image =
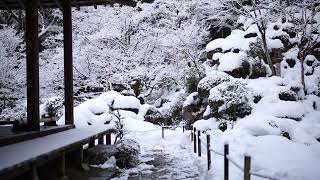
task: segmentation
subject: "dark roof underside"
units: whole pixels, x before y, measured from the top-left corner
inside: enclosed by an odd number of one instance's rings
[[[73,7],[90,6],[102,5],[113,4],[119,4],[123,5],[132,6],[132,7],[136,6],[136,2],[133,0],[70,0],[71,4]],[[29,0],[0,0],[0,10],[19,9],[24,9],[25,5],[28,1]],[[40,4],[39,2],[40,7],[38,8],[59,8],[61,7],[60,3],[68,0],[39,0]]]

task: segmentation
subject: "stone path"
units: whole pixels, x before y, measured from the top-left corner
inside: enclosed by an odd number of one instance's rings
[[[113,180],[122,180],[126,179],[133,180],[172,180],[199,180],[199,172],[191,157],[192,155],[188,149],[184,149],[180,147],[179,143],[176,139],[178,134],[172,131],[172,135],[168,134],[165,140],[160,139],[156,138],[150,143],[155,143],[146,145],[140,142],[142,151],[140,159],[140,165],[135,168],[130,169],[126,170],[118,177]],[[149,137],[151,141],[155,137],[153,137]],[[134,138],[139,140],[138,137]],[[149,143],[150,141],[146,141]]]

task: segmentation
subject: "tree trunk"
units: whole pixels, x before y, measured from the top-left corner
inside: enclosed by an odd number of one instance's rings
[[[270,56],[269,51],[267,46],[266,37],[265,33],[261,33],[262,37],[263,48],[264,50],[267,61],[268,64],[271,70],[272,74],[272,76],[276,75],[275,67],[274,67]]]
[[[305,53],[303,52],[299,52],[299,58],[301,66],[301,72],[300,77],[301,75],[301,81],[303,88],[304,93],[307,94],[305,82],[305,72],[304,65]]]

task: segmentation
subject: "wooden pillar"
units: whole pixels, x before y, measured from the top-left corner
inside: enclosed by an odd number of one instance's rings
[[[197,139],[198,145],[198,156],[201,157],[201,133],[199,129],[198,131],[198,141]]]
[[[228,159],[229,151],[229,146],[230,145],[226,144],[224,146],[224,180],[229,180],[229,163]]]
[[[210,144],[210,136],[208,133],[206,137],[207,137],[207,160],[208,170],[210,170],[211,166],[211,154],[210,147],[211,149]]]
[[[40,124],[39,101],[39,49],[38,26],[38,6],[39,0],[29,0],[26,4],[26,44],[27,78],[27,122],[28,130],[34,131],[40,130]]]
[[[111,145],[111,133],[107,134],[106,134],[105,138],[106,136],[106,145]]]
[[[251,157],[246,155],[244,159],[244,180],[250,180],[250,171],[251,161]]]
[[[98,138],[98,144],[99,144],[103,145],[104,143],[104,136],[102,136]]]
[[[72,20],[71,5],[70,0],[64,0],[63,2],[62,0],[63,16],[63,22],[64,44],[64,73],[65,95],[65,123],[68,124],[74,124],[73,105],[73,66],[72,45]]]

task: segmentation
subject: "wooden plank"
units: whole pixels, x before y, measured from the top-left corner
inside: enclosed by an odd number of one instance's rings
[[[2,134],[0,138],[0,147],[28,140],[45,136],[52,134],[57,133],[71,129],[75,127],[74,125],[65,125],[63,126],[54,126],[42,128],[41,127],[40,131],[33,131],[16,133],[8,134],[9,135]],[[10,131],[10,129],[11,128],[7,126],[5,127],[0,127],[0,131],[4,128],[8,128],[9,130],[5,129],[4,131]]]
[[[62,153],[68,153],[70,152],[78,149],[84,145],[88,143],[93,139],[98,139],[96,138],[103,137],[105,134],[114,133],[118,132],[114,129],[108,129],[87,137],[64,146],[55,149],[45,153],[40,153],[37,157],[31,158],[17,164],[12,165],[12,166],[1,169],[0,170],[0,180],[4,180],[16,177],[28,171],[32,170],[33,165],[34,166],[39,166],[44,164],[51,160],[53,160],[61,156]],[[8,153],[12,153],[13,156],[15,153],[19,153],[18,151],[14,151],[12,152],[6,152]],[[60,133],[52,135],[50,136],[54,137],[56,136]],[[1,149],[3,147],[0,147],[0,152],[2,152]],[[43,146],[47,146],[44,143]],[[21,152],[24,149],[20,149]],[[68,133],[66,132],[61,132],[64,133]],[[24,143],[28,143],[26,142],[21,142]],[[70,130],[70,132],[72,131],[74,130]],[[4,155],[2,154],[0,153],[0,155]]]
[[[29,3],[26,4],[26,49],[27,71],[27,121],[28,129],[32,131],[40,131],[40,124],[39,101],[39,49],[38,26],[38,0],[29,0]]]
[[[70,0],[66,0],[62,2],[63,14],[63,22],[64,44],[64,73],[65,95],[65,123],[68,124],[74,124],[73,100],[73,72],[72,41],[72,17]]]

